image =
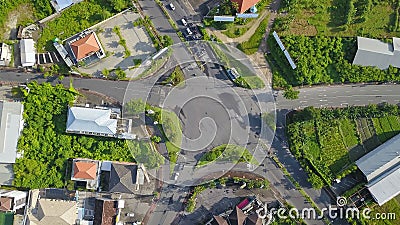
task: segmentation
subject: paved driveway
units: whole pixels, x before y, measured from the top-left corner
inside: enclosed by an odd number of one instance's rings
[[[156,51],[156,50],[153,46],[150,38],[143,27],[134,27],[133,22],[139,18],[139,14],[129,11],[128,11],[93,28],[94,30],[98,29],[102,31],[97,33],[105,51],[108,52],[109,56],[96,63],[85,68],[78,69],[83,73],[92,74],[98,77],[103,69],[111,69],[120,67],[126,71],[128,77],[134,71],[127,69],[134,66],[133,59],[141,59],[143,61]],[[131,56],[124,58],[124,52],[125,50],[123,46],[119,44],[120,38],[112,29],[117,26],[120,27],[121,36],[126,40],[127,47],[131,53]]]

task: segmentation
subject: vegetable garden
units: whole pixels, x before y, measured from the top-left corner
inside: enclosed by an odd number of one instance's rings
[[[338,109],[319,109],[308,107],[301,111],[297,111],[289,115],[288,120],[287,133],[289,140],[291,151],[300,162],[310,176],[309,180],[315,188],[320,188],[325,185],[330,185],[335,178],[342,178],[356,169],[354,162],[361,157],[400,132],[400,123],[399,110],[397,106],[384,104],[379,106],[373,105],[362,107],[353,107]]]

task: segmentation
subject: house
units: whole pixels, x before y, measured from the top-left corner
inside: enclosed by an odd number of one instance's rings
[[[97,136],[112,137],[124,139],[134,139],[136,135],[130,134],[132,125],[132,120],[125,120],[119,117],[120,113],[108,108],[96,108],[74,107],[69,107],[68,114],[66,130],[67,133],[71,133],[89,135]]]
[[[0,66],[9,66],[10,62],[11,62],[12,52],[12,48],[11,46],[4,43],[0,43]]]
[[[73,5],[74,4],[81,2],[83,0],[51,0],[51,3],[53,7],[56,11],[57,12],[59,12]]]
[[[111,163],[108,191],[114,193],[124,193],[133,194],[134,192],[139,190],[139,186],[144,184],[145,179],[149,182],[148,176],[143,164],[128,163],[116,162]]]
[[[118,207],[118,201],[114,200],[101,198],[102,199],[96,199],[95,202],[95,211],[93,225],[112,225],[116,224],[116,220]]]
[[[212,219],[205,224],[207,225],[256,225],[269,224],[273,217],[271,212],[265,212],[265,204],[258,200],[257,196],[249,197],[245,199],[240,203],[232,210],[228,210],[220,215],[214,215]],[[265,214],[267,216],[262,216]]]
[[[358,48],[353,62],[354,65],[368,66],[377,67],[380,69],[387,69],[391,66],[398,68],[400,68],[400,38],[393,37],[393,43],[386,43],[379,40],[361,37],[357,37],[357,44]]]
[[[247,11],[249,9],[257,4],[259,0],[232,0],[232,2],[236,2],[238,5],[238,13],[243,13]]]
[[[73,60],[75,64],[80,64],[81,62],[88,65],[101,59],[105,57],[105,52],[102,47],[95,32],[88,30],[86,30],[66,40],[66,44],[67,48],[72,55]]]
[[[23,111],[23,105],[19,102],[0,102],[0,185],[12,185],[13,173],[12,166],[15,162],[18,155],[17,151],[17,147],[18,139],[23,128],[23,124],[24,124],[22,115]]]
[[[69,201],[50,199],[41,198],[36,200],[36,204],[30,206],[34,206],[35,208],[28,210],[27,225],[50,225],[48,224],[57,225],[68,225],[75,224],[78,217],[77,210],[77,201]]]
[[[27,194],[27,192],[12,190],[13,191],[5,190],[0,190],[0,211],[8,211],[15,212],[16,210],[24,208],[26,204]]]
[[[21,40],[20,41],[20,49],[21,59],[21,63],[23,67],[31,67],[35,65],[36,63],[36,57],[35,59],[36,50],[34,46],[34,42],[33,39],[23,39]]]
[[[380,206],[384,204],[396,196],[400,194],[400,147],[400,134],[386,141],[386,142],[367,154],[356,161],[356,164],[365,176],[368,182],[367,187],[373,197]]]
[[[99,184],[100,162],[96,160],[86,159],[73,159],[71,176],[71,180],[77,181],[81,181],[86,182],[86,188],[89,189],[97,189],[99,185]]]

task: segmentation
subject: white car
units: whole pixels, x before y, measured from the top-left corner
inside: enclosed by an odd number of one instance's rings
[[[181,19],[182,24],[185,26],[187,26],[187,23],[185,19]]]
[[[188,34],[188,35],[192,35],[193,34],[191,30],[188,28],[186,28],[186,30]]]
[[[169,5],[171,9],[171,10],[175,10],[175,6],[171,3]]]

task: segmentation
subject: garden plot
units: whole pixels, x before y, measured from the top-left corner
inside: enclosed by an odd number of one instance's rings
[[[102,59],[100,62],[86,67],[80,67],[78,71],[88,74],[101,77],[103,70],[112,70],[119,67],[126,72],[128,78],[134,73],[128,69],[137,67],[137,60],[143,61],[156,51],[150,38],[143,27],[134,27],[133,22],[139,18],[139,14],[129,11],[124,13],[103,23],[99,24],[93,28],[97,33],[101,43],[106,52],[107,57]],[[119,31],[121,38],[117,35],[115,27],[119,27]],[[130,55],[125,54],[129,50]],[[121,41],[125,43],[123,47]],[[125,41],[120,40],[122,37]]]

